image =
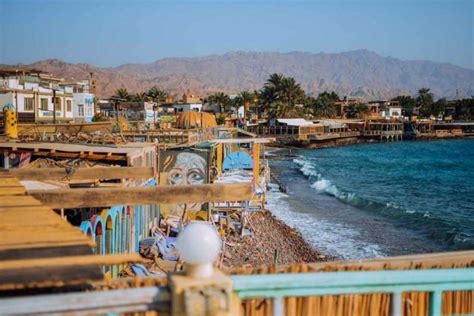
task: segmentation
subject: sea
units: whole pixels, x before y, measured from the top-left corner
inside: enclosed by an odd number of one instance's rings
[[[271,171],[287,186],[287,193],[281,193],[276,184],[271,184],[267,199],[267,208],[276,216],[301,232],[304,238],[317,250],[324,254],[341,259],[360,259],[423,253],[474,249],[474,140],[451,140],[447,141],[406,141],[386,143],[369,143],[313,150],[295,149],[291,154],[283,156],[274,151],[268,153]]]

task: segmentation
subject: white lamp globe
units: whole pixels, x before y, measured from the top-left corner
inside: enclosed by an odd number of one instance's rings
[[[201,221],[193,221],[186,225],[186,226],[182,232],[177,236],[177,247],[180,254],[186,263],[194,265],[199,264],[212,264],[220,253],[222,242],[214,227],[209,223]]]

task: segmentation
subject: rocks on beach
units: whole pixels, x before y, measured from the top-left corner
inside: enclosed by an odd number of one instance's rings
[[[327,257],[319,253],[308,244],[297,230],[290,227],[283,222],[277,219],[267,210],[250,214],[247,225],[254,234],[251,236],[241,236],[238,234],[231,234],[226,237],[226,247],[224,259],[224,268],[228,270],[239,267],[257,267],[263,265],[273,265],[277,255],[276,262],[278,265],[295,263],[327,261]]]

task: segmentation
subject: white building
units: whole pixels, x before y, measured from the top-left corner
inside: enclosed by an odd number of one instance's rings
[[[201,112],[202,110],[202,103],[177,103],[179,104],[174,104],[173,107],[174,108],[176,109],[176,112],[194,111]]]
[[[20,123],[45,122],[51,122],[55,120],[59,122],[73,121],[73,90],[71,86],[59,86],[61,79],[54,78],[39,71],[33,70],[21,71],[6,69],[0,69],[0,110],[4,105],[11,104],[16,108],[18,113],[18,119]]]
[[[90,92],[90,84],[89,80],[84,80],[77,82],[61,83],[62,86],[66,85],[68,86],[72,86],[73,90],[73,116],[75,122],[92,122],[92,119],[95,114],[95,95]]]
[[[398,119],[403,118],[402,113],[402,109],[398,102],[388,101],[381,107],[380,114],[381,116],[386,119]]]

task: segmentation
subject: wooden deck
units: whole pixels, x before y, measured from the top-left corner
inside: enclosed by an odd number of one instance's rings
[[[100,269],[100,264],[111,264],[140,261],[139,255],[106,256],[92,255],[93,241],[51,209],[43,205],[34,197],[26,195],[26,189],[18,179],[4,174],[0,176],[0,295],[7,294],[12,291],[54,287],[62,287],[77,284],[82,284],[86,281],[98,281],[104,279]]]

